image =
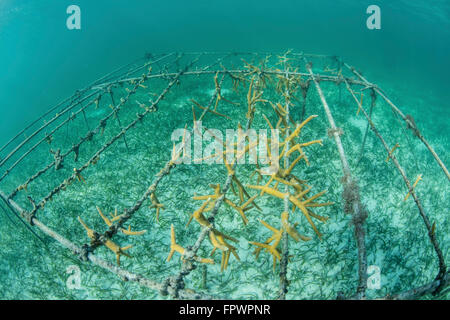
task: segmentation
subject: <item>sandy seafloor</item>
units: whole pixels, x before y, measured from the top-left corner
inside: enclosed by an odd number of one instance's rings
[[[408,189],[392,163],[386,163],[386,153],[373,133],[369,131],[364,156],[359,164],[355,166],[367,123],[362,114],[356,115],[355,103],[342,85],[342,100],[335,84],[321,82],[338,126],[344,130],[342,138],[352,171],[358,179],[362,201],[369,214],[366,224],[367,263],[381,269],[381,289],[366,291],[370,299],[401,291],[430,282],[437,274],[437,258],[428,239],[426,229],[412,198],[403,201]],[[174,128],[192,127],[192,98],[206,105],[215,87],[211,77],[184,77],[160,103],[158,112],[150,114],[126,135],[129,152],[120,138],[101,158],[96,166],[88,168],[83,174],[87,184],[76,182],[54,198],[38,215],[39,219],[79,245],[89,240],[77,220],[78,215],[98,232],[104,231],[106,227],[94,207],[99,206],[105,212],[132,206],[141,196],[168,159],[171,147],[170,136]],[[327,136],[328,123],[315,89],[311,86],[307,100],[307,115],[319,115],[302,130],[302,141],[323,139],[323,146],[315,145],[306,149],[311,165],[301,162],[294,171],[297,176],[308,181],[315,193],[327,189],[320,202],[333,201],[334,206],[319,208],[314,212],[330,217],[327,223],[316,222],[324,236],[321,242],[297,211],[293,218],[300,223],[299,231],[314,238],[310,242],[290,243],[291,260],[288,268],[289,288],[288,299],[334,299],[340,291],[350,295],[355,290],[357,282],[357,253],[350,216],[343,213],[341,195],[342,191],[340,162],[334,141]],[[35,238],[15,219],[11,222],[2,214],[0,218],[0,297],[6,299],[165,299],[157,293],[133,283],[123,281],[102,269],[81,262],[67,250],[42,235],[45,245]],[[226,171],[223,165],[179,165],[158,186],[157,196],[167,209],[161,211],[159,223],[155,218],[155,211],[146,205],[135,214],[130,225],[136,230],[147,229],[147,234],[134,237],[118,235],[116,239],[122,246],[133,244],[129,252],[133,258],[122,257],[120,266],[159,281],[177,272],[181,264],[178,253],[169,264],[165,260],[169,252],[170,225],[174,224],[178,243],[184,246],[193,244],[200,229],[196,222],[185,228],[189,216],[201,203],[190,199],[195,194],[211,194],[210,183],[225,183]],[[256,261],[248,241],[263,241],[271,234],[257,220],[262,219],[277,227],[283,203],[266,196],[257,199],[263,211],[251,210],[247,213],[250,223],[244,227],[238,214],[226,205],[222,206],[216,220],[218,229],[239,239],[238,250],[240,261],[231,256],[226,272],[220,273],[220,252],[215,253],[216,266],[208,266],[207,290],[201,289],[202,269],[197,267],[186,279],[187,288],[238,299],[273,299],[277,295],[279,263],[274,274],[272,267],[272,258],[265,252]],[[445,175],[426,149],[393,113],[387,104],[378,98],[372,119],[391,147],[397,142],[402,146],[395,152],[412,183],[420,173],[423,177],[416,190],[431,221],[436,223],[436,234],[447,262],[449,257],[449,185]],[[413,116],[420,130],[447,165],[449,156],[448,124],[449,114],[448,103],[432,92],[414,92],[386,79],[372,78],[370,70],[362,70],[368,80],[379,85],[400,108]],[[51,145],[43,144],[0,185],[1,190],[11,191],[51,160],[50,148],[66,149],[88,130],[81,116],[55,135]],[[226,78],[222,93],[228,100],[239,102],[239,107],[221,101],[218,111],[233,118],[227,124],[223,118],[207,114],[204,126],[217,129],[236,128],[238,122],[245,124],[245,88],[240,87],[240,97],[230,88],[231,82]],[[38,200],[70,175],[74,166],[73,157],[69,156],[60,171],[51,170],[28,186],[28,194]],[[123,124],[130,123],[140,109],[134,101],[146,101],[149,91],[159,93],[167,83],[150,79],[149,88],[140,90],[118,113]],[[81,146],[78,166],[86,161],[100,145],[117,133],[117,122],[109,121],[104,134],[95,136],[92,142]],[[87,109],[87,119],[91,128],[110,111],[108,98],[104,96],[97,110],[92,106]],[[81,268],[82,289],[72,290],[66,287],[66,268],[75,264]],[[266,127],[261,113],[267,114],[273,123],[277,121],[270,106],[259,106],[256,111],[254,127]],[[256,182],[248,177],[254,168],[246,165],[237,167],[237,175],[246,184]],[[114,263],[115,256],[103,247],[96,251],[98,255]],[[198,254],[207,258],[212,247],[207,239]],[[291,111],[292,117],[298,122],[300,105],[296,102]],[[273,101],[283,101],[268,90],[263,96]],[[29,209],[23,190],[16,199]],[[116,91],[116,100],[125,93],[125,87]],[[367,110],[369,101],[368,97],[364,102]],[[320,64],[315,64],[316,71],[320,71]]]

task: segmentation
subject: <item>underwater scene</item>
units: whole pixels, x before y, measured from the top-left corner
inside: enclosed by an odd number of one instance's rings
[[[0,156],[0,300],[174,299],[307,300],[364,299],[419,299],[446,300],[450,298],[448,266],[450,254],[449,184],[450,142],[450,3],[446,1],[281,1],[104,1],[0,0]]]

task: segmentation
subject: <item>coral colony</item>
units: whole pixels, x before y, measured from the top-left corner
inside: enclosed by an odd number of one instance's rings
[[[53,146],[62,126],[78,117],[85,120],[89,131],[69,148],[50,150],[53,161],[22,182],[8,194],[0,190],[0,197],[14,212],[73,252],[83,261],[90,262],[116,274],[121,278],[158,291],[162,295],[169,295],[174,298],[221,298],[220,294],[190,290],[185,280],[197,266],[205,269],[203,281],[207,281],[206,270],[216,263],[222,273],[232,265],[236,271],[246,249],[257,259],[269,256],[273,277],[280,277],[277,298],[285,299],[290,285],[288,270],[293,250],[303,242],[322,241],[321,225],[327,222],[331,213],[341,209],[341,205],[330,200],[326,189],[316,191],[315,184],[326,176],[319,171],[314,174],[316,180],[304,177],[304,172],[314,161],[309,150],[318,151],[325,143],[313,129],[308,132],[309,139],[304,138],[304,132],[317,121],[329,121],[328,136],[336,143],[343,175],[343,210],[350,215],[356,240],[358,267],[358,285],[355,292],[346,292],[344,298],[362,298],[366,297],[367,275],[366,230],[364,226],[368,213],[361,201],[357,179],[351,171],[341,139],[343,132],[336,124],[321,85],[324,81],[345,87],[356,103],[356,114],[363,114],[385,151],[382,162],[396,167],[407,187],[405,201],[412,196],[427,229],[429,238],[439,263],[439,273],[434,281],[419,288],[390,298],[414,297],[441,290],[448,284],[448,274],[443,255],[436,238],[436,224],[430,221],[415,190],[423,174],[412,185],[396,156],[399,143],[390,147],[381,135],[364,106],[363,95],[370,92],[372,108],[377,97],[384,99],[419,140],[424,143],[449,179],[446,167],[420,132],[411,116],[405,116],[376,85],[369,83],[359,72],[336,57],[288,52],[276,55],[228,54],[211,61],[216,54],[200,53],[181,69],[172,70],[159,64],[165,60],[174,59],[169,66],[178,66],[193,54],[145,55],[153,61],[108,75],[79,92],[56,111],[56,115],[15,147],[12,152],[0,160],[1,167],[13,161],[0,178],[4,180],[35,148],[46,143]],[[212,76],[210,84],[214,89],[207,103],[202,102],[197,96],[188,98],[187,103],[193,120],[182,129],[175,130],[170,150],[160,150],[165,158],[165,163],[134,204],[107,214],[98,206],[96,210],[83,210],[77,215],[78,231],[85,231],[88,242],[81,245],[71,241],[38,219],[50,201],[73,188],[88,186],[92,167],[108,157],[107,151],[121,143],[130,154],[133,142],[132,129],[142,123],[144,118],[158,112],[158,104],[187,77]],[[139,224],[131,224],[136,212],[149,209],[159,223],[172,209],[160,186],[179,168],[190,165],[200,167],[213,163],[222,177],[204,180],[205,193],[190,193],[192,212],[179,212],[166,231],[168,246],[163,248],[167,263],[180,257],[181,269],[160,282],[120,267],[124,260],[132,261],[139,251],[153,245],[140,240],[152,233],[152,225],[145,226],[147,230],[139,230]],[[72,172],[37,201],[32,191],[41,175],[68,169]],[[308,113],[306,98],[311,86],[315,87],[326,116]],[[80,165],[84,146],[100,136],[107,140]],[[105,104],[107,113],[94,128],[86,119],[86,112],[98,112]],[[225,140],[222,131],[207,126],[206,119],[222,120],[232,132]],[[168,82],[159,95],[150,91],[149,79],[159,79]],[[219,218],[226,209],[234,213],[231,224],[221,224]],[[323,73],[313,72],[312,59],[326,62]],[[42,137],[31,148],[20,156],[17,152],[27,145],[33,136]],[[238,58],[243,67],[239,69],[224,63],[232,57]],[[210,63],[193,69],[194,65],[206,57]],[[250,235],[241,233],[251,225],[256,231]],[[127,111],[134,119],[126,124],[123,118]],[[272,132],[256,134],[255,123],[262,129]],[[192,136],[201,138],[200,142],[194,140],[194,154],[191,150]],[[244,237],[248,244],[247,249],[238,245]],[[119,126],[119,131],[109,133],[108,127]],[[102,254],[95,252],[102,247],[108,249]],[[119,89],[126,93],[118,99],[117,94]],[[131,103],[138,112],[130,113]],[[235,121],[240,115],[244,125]],[[271,203],[275,209],[268,209],[266,203]],[[151,98],[143,103],[144,94]],[[301,66],[308,72],[298,71]],[[354,91],[354,87],[361,88],[359,92]],[[106,99],[112,102],[100,103]]]

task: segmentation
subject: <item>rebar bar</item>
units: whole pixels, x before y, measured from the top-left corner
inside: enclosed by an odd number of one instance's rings
[[[358,261],[359,267],[358,271],[359,277],[359,282],[357,292],[357,297],[361,298],[365,297],[365,293],[367,286],[367,258],[365,242],[365,232],[363,224],[367,217],[367,214],[360,201],[359,189],[356,181],[352,176],[342,143],[340,137],[340,131],[336,126],[335,122],[327,102],[320,86],[312,70],[312,65],[303,58],[306,64],[306,67],[309,72],[314,83],[327,116],[330,127],[331,133],[334,138],[340,157],[342,170],[344,175],[343,179],[344,193],[344,197],[348,197],[343,201],[348,201],[351,208],[352,216],[352,220],[355,230],[355,234],[358,251]]]
[[[281,259],[280,264],[280,274],[278,300],[285,300],[288,289],[288,285],[289,281],[287,278],[287,273],[289,254],[289,240],[287,232],[283,232],[281,243],[282,243]],[[286,126],[285,135],[287,138],[290,134],[290,99],[291,93],[289,89],[290,86],[288,73],[285,64],[285,77],[287,82],[285,92],[285,101],[286,103],[285,108],[286,112],[285,117]],[[283,200],[284,212],[289,212],[289,186],[285,184],[285,190],[286,196]],[[290,162],[289,156],[284,156],[284,168],[289,168]],[[286,141],[286,150],[290,150],[290,141]]]

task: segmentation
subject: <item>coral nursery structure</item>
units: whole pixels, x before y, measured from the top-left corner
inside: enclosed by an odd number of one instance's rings
[[[120,281],[134,282],[155,292],[155,296],[186,299],[255,298],[290,299],[307,298],[363,299],[368,298],[407,299],[444,294],[450,281],[446,264],[448,224],[437,219],[421,187],[427,183],[427,168],[416,165],[420,173],[413,176],[405,159],[418,158],[414,153],[429,153],[433,160],[432,171],[447,188],[450,176],[442,160],[426,139],[411,115],[406,115],[389,99],[384,91],[338,57],[289,52],[281,53],[194,53],[146,54],[144,58],[115,70],[53,107],[0,148],[0,197],[5,205],[4,212],[12,219],[11,213],[25,223],[30,233],[47,242],[51,238],[74,253],[79,264],[92,264],[117,275]],[[415,219],[414,238],[421,232],[425,254],[432,262],[424,268],[433,276],[420,284],[400,280],[386,291],[370,292],[370,267],[377,258],[370,254],[382,244],[387,256],[403,246],[385,228],[387,212],[381,210],[383,201],[401,211],[403,219]],[[389,113],[402,131],[397,135],[383,135]],[[364,122],[361,136],[354,134],[345,122],[352,117]],[[334,278],[325,267],[337,265],[345,276],[329,289]],[[303,289],[314,285],[322,294],[307,295]],[[325,274],[323,283],[311,281],[309,274]],[[405,143],[423,145],[423,149],[407,149]],[[223,133],[231,129],[235,134],[231,142]],[[257,130],[264,130],[273,134],[250,136]],[[172,132],[180,132],[179,140],[171,141]],[[368,194],[370,178],[377,185]],[[261,266],[250,271],[253,262]],[[259,155],[258,162],[249,160]],[[345,259],[349,266],[341,267]]]

